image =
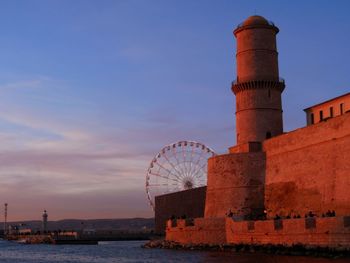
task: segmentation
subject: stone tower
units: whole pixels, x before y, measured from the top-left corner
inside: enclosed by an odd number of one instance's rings
[[[280,29],[260,16],[252,16],[247,19],[234,30],[234,34],[237,39],[237,79],[233,82],[232,89],[236,97],[236,115],[237,145],[229,149],[229,154],[218,155],[208,160],[208,174],[206,198],[205,213],[205,218],[224,217],[230,210],[237,219],[244,219],[249,220],[263,216],[265,208],[264,203],[266,160],[266,154],[262,150],[261,142],[268,138],[279,135],[283,133],[281,95],[285,86],[283,81],[279,78],[278,65],[278,55],[276,47],[276,35]]]
[[[237,145],[252,142],[260,142],[269,138],[283,133],[282,112],[281,95],[285,87],[284,81],[279,78],[278,63],[278,53],[276,47],[276,35],[280,30],[272,23],[260,16],[252,16],[248,18],[234,30],[234,34],[237,40],[237,51],[236,55],[237,65],[237,78],[232,85],[232,90],[236,97],[236,121]]]

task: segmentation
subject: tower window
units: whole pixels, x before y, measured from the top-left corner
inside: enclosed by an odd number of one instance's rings
[[[333,117],[334,113],[333,112],[333,107],[330,107],[330,117]]]
[[[344,103],[341,103],[340,106],[340,114],[342,115],[344,112]]]
[[[314,124],[314,115],[312,112],[310,115],[310,120],[311,124]]]
[[[323,121],[323,112],[322,109],[319,113],[320,121]]]
[[[272,137],[272,135],[270,131],[269,131],[267,132],[266,133],[266,139],[268,139]]]

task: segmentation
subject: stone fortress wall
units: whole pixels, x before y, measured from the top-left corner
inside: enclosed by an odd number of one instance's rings
[[[321,247],[336,248],[340,250],[349,248],[350,240],[350,216],[346,217],[310,218],[253,221],[235,221],[229,218],[194,219],[194,225],[188,224],[187,220],[177,220],[176,222],[168,221],[166,240],[175,241],[184,244],[209,244],[216,245],[227,244],[234,245],[243,244],[266,245],[271,244],[289,246],[300,244],[306,245],[312,247]]]
[[[350,114],[348,113],[341,116],[330,119],[326,121],[290,132],[263,142],[263,149],[266,154],[265,208],[267,209],[268,217],[272,217],[277,214],[284,216],[298,214],[303,216],[310,210],[320,216],[328,210],[335,210],[337,215],[350,215]]]

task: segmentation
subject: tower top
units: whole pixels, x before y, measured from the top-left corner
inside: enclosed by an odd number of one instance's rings
[[[269,25],[268,19],[267,21],[264,17],[256,15],[255,15],[249,17],[243,22],[243,26],[254,25]]]
[[[247,18],[247,19],[238,25],[234,32],[235,35],[239,32],[244,29],[259,28],[266,28],[273,29],[276,33],[276,35],[279,31],[279,30],[274,24],[272,21],[269,21],[263,17],[258,15],[254,15]]]

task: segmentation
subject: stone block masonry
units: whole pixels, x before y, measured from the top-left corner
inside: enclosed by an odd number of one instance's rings
[[[335,210],[337,215],[350,215],[350,175],[350,113],[345,114],[328,120],[323,122],[290,132],[263,142],[263,150],[266,154],[265,206],[269,217],[273,217],[277,214],[283,216],[292,216],[298,214],[302,216],[310,211],[320,216],[329,210]]]
[[[243,219],[248,215],[255,214],[259,214],[263,213],[264,207],[264,198],[265,164],[265,154],[262,152],[252,152],[250,153],[240,153],[221,155],[210,158],[208,162],[208,183],[206,196],[205,217],[224,217],[226,213],[230,210],[234,211],[235,215]]]
[[[182,244],[225,244],[226,242],[225,222],[225,218],[211,218],[207,219],[201,218],[195,218],[193,226],[186,226],[186,220],[178,219],[174,225],[170,219],[167,223],[166,236],[166,240],[178,242]]]
[[[329,217],[327,218],[311,218],[289,219],[258,221],[248,221],[236,222],[229,218],[226,221],[226,234],[228,244],[246,244],[265,245],[269,244],[289,246],[300,244],[306,246],[346,249],[350,248],[350,224],[348,224],[350,217]]]
[[[319,247],[336,248],[340,250],[348,250],[350,246],[350,216],[346,217],[310,218],[253,221],[235,221],[230,218],[206,218],[194,219],[194,226],[186,226],[186,220],[177,220],[177,224],[173,225],[171,221],[168,221],[166,236],[166,240],[178,242],[182,244],[193,245],[205,244],[220,245],[237,245],[241,244],[260,245],[281,245],[285,246],[302,245],[306,247]]]

